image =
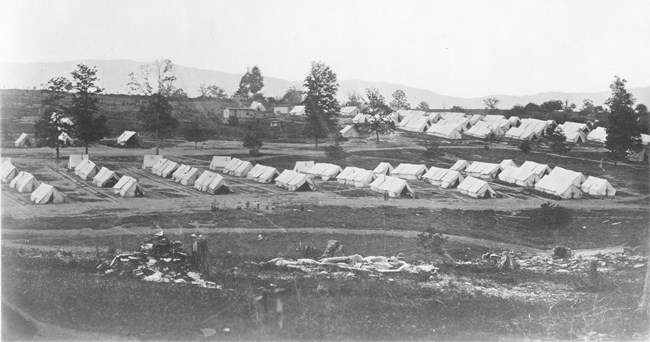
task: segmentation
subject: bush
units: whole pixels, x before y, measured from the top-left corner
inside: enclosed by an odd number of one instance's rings
[[[572,252],[570,248],[560,245],[557,246],[553,248],[553,258],[561,259],[565,259],[570,257],[572,256]]]
[[[263,144],[258,134],[254,132],[247,132],[243,139],[243,147],[248,148],[251,155],[259,155],[259,150],[262,146]]]
[[[552,228],[554,229],[566,227],[572,219],[570,210],[550,202],[546,202],[541,205],[539,209],[535,210],[531,216],[532,222],[537,226],[543,228]]]
[[[235,116],[230,116],[228,119],[228,124],[232,126],[237,126],[239,123],[239,119]]]
[[[329,145],[325,147],[324,151],[328,158],[339,161],[345,160],[347,158],[347,154],[343,148],[337,143],[333,144],[335,145]]]
[[[443,156],[444,154],[437,144],[432,144],[425,146],[425,151],[423,151],[423,157],[432,159],[438,157]]]
[[[520,144],[519,142],[518,148],[525,154],[529,153],[532,149],[532,148],[531,144],[529,140],[523,140]]]
[[[442,233],[438,232],[435,228],[430,227],[423,231],[417,234],[417,238],[416,245],[420,247],[440,254],[444,252],[443,245],[448,241],[448,237],[444,236]]]

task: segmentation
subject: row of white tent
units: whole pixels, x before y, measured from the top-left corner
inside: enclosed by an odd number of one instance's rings
[[[143,189],[135,178],[125,175],[120,175],[116,172],[105,167],[100,168],[93,162],[89,159],[88,155],[69,155],[68,169],[74,169],[74,173],[83,180],[90,181],[97,187],[112,187],[114,194],[118,194],[122,197],[137,197],[145,195]]]
[[[0,167],[2,175],[2,183],[9,183],[9,187],[20,193],[31,192],[30,199],[34,204],[58,203],[62,203],[64,200],[63,195],[53,186],[37,180],[31,173],[24,171],[18,171],[11,161],[3,159]]]

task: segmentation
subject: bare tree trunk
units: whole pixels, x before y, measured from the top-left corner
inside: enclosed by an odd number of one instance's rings
[[[380,132],[376,131],[376,143],[379,144],[379,133]]]
[[[158,155],[159,153],[159,141],[160,143],[159,134],[159,130],[157,129],[155,134],[156,144],[156,153],[154,154]]]
[[[650,294],[650,290],[649,286],[650,280],[650,267],[648,267],[646,272],[645,283],[642,296],[640,300],[636,310],[640,312],[648,312],[648,297]]]
[[[315,149],[318,150],[318,138],[315,138]]]
[[[85,145],[85,154],[88,155],[88,143],[86,140]]]
[[[60,156],[59,146],[58,143],[55,145],[56,153],[56,159],[57,167],[58,167]]]

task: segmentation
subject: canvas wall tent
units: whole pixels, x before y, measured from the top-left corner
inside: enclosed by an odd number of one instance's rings
[[[246,177],[249,171],[252,170],[253,166],[251,162],[246,161],[242,161],[233,171],[228,173],[234,176],[239,177]]]
[[[213,194],[220,193],[228,193],[233,192],[230,187],[222,176],[214,172],[208,171],[204,171],[201,175],[194,183],[194,188],[204,192],[208,192]]]
[[[340,115],[343,116],[348,116],[352,117],[356,116],[359,112],[359,109],[355,106],[345,106],[347,107],[342,107],[340,110]]]
[[[535,189],[564,199],[571,198],[581,198],[581,184],[586,180],[582,173],[564,169],[556,166],[551,172],[535,184]]]
[[[499,164],[502,169],[506,167],[517,167],[513,160],[509,159],[505,159]]]
[[[605,144],[606,143],[607,135],[606,128],[604,127],[598,127],[593,130],[587,135],[587,140],[593,142]]]
[[[340,135],[346,138],[358,138],[359,136],[359,134],[353,125],[346,125],[344,128],[339,131]]]
[[[34,191],[39,185],[40,183],[36,180],[34,176],[28,172],[20,171],[10,182],[10,187],[16,190],[21,193]]]
[[[615,188],[605,179],[589,176],[583,184],[581,185],[581,189],[583,192],[593,196],[615,196],[616,192]]]
[[[376,177],[374,173],[372,171],[363,169],[359,169],[354,175],[354,186],[357,187],[368,187]]]
[[[191,166],[184,164],[180,164],[172,174],[171,177],[172,180],[176,182],[179,182],[182,174],[186,171],[184,170],[191,168]]]
[[[120,179],[113,187],[114,194],[118,194],[122,197],[137,197],[144,196],[144,192],[137,181],[137,180],[129,176],[122,176]]]
[[[160,158],[152,167],[152,173],[158,176],[161,176],[163,171],[164,171],[167,166],[171,161],[168,160],[164,158]]]
[[[367,123],[369,116],[365,114],[361,113],[359,113],[353,117],[352,122],[356,124],[363,124]]]
[[[142,141],[137,133],[138,132],[130,131],[124,131],[117,139],[117,144],[124,147],[141,147],[142,145]]]
[[[391,176],[404,179],[410,180],[421,179],[423,174],[427,172],[427,167],[423,164],[415,164],[401,163],[391,172]]]
[[[75,170],[75,174],[84,180],[92,180],[98,172],[99,170],[95,163],[89,160],[83,160]]]
[[[441,117],[441,118],[447,121],[460,121],[467,120],[469,123],[469,119],[465,113],[457,112],[441,112],[439,113]]]
[[[534,173],[540,178],[551,172],[551,169],[545,164],[541,164],[530,161],[526,161],[519,167],[522,169],[528,170]]]
[[[435,167],[431,167],[423,176],[422,178],[427,181],[433,185],[439,186],[442,188],[451,188],[456,187],[459,183],[463,181],[464,179],[460,172],[448,169],[444,169]]]
[[[399,127],[402,129],[406,131],[415,132],[426,132],[429,128],[431,125],[427,116],[419,116],[421,117],[414,118],[408,121],[405,125]]]
[[[632,152],[631,150],[628,156],[628,160],[636,162],[642,162],[648,160],[648,156],[650,155],[650,135],[645,134],[641,134],[641,141],[642,149],[637,152]]]
[[[394,169],[390,163],[384,162],[380,162],[380,163],[372,172],[376,175],[374,176],[386,175],[390,175],[394,170]]]
[[[296,161],[293,171],[304,173],[305,173],[315,165],[314,161]]]
[[[355,173],[362,169],[356,167],[352,167],[351,166],[344,168],[336,177],[337,182],[338,182],[342,184],[349,184],[353,185],[354,183]]]
[[[74,141],[67,133],[63,132],[59,135],[58,139],[63,146],[70,146],[74,144]]]
[[[510,127],[517,127],[520,123],[520,118],[516,116],[511,116],[511,117],[507,119],[509,123]]]
[[[92,183],[99,187],[111,187],[115,185],[119,181],[120,177],[113,171],[103,166],[98,173],[94,177]]]
[[[305,174],[290,170],[284,170],[275,180],[276,185],[280,187],[284,188],[290,191],[312,191],[316,190],[316,187],[312,180]]]
[[[19,137],[15,142],[15,147],[32,147],[32,143],[31,139],[26,133],[22,133]]]
[[[501,170],[501,166],[499,164],[479,162],[473,162],[470,166],[465,169],[465,174],[472,177],[476,178],[487,179],[496,179],[498,175]]]
[[[51,185],[45,183],[41,183],[30,195],[30,200],[36,204],[44,204],[51,203],[55,204],[62,203],[64,200],[63,195],[55,188]]]
[[[217,173],[209,171],[204,171],[198,178],[195,182],[194,184],[194,188],[201,191],[207,191],[208,187],[211,182],[217,175]]]
[[[271,167],[262,165],[257,163],[247,174],[247,178],[261,183],[271,183],[279,174],[276,168]]]
[[[294,106],[294,108],[288,113],[291,115],[302,116],[306,115],[305,108],[305,106]]]
[[[229,161],[232,160],[232,157],[226,156],[213,156],[213,157],[209,166],[210,171],[211,170],[218,171],[223,171],[225,166],[226,166]]]
[[[473,114],[469,119],[470,124],[475,125],[475,124],[483,119],[484,115],[477,114]]]
[[[1,166],[1,180],[3,183],[7,183],[14,179],[18,174],[18,171],[16,167],[10,162],[3,162]]]
[[[521,120],[519,127],[512,127],[506,132],[505,137],[510,139],[519,140],[531,140],[540,137],[545,134],[546,129],[548,128],[550,124],[548,121],[541,120],[535,119],[527,118]]]
[[[466,171],[464,170],[468,167],[469,167],[470,164],[465,160],[457,160],[453,166],[449,169],[454,170],[460,172]]]
[[[333,179],[339,174],[342,170],[340,166],[328,163],[317,163],[305,173],[308,175],[318,177],[325,181]]]
[[[0,164],[2,164],[6,162],[7,162],[11,163],[12,161],[11,157],[0,157]]]
[[[492,189],[488,183],[480,179],[468,176],[458,185],[458,191],[462,194],[467,195],[474,198],[496,198],[496,192]]]
[[[151,168],[161,159],[164,157],[161,155],[144,155],[143,160],[143,164],[142,168],[144,169]]]
[[[249,108],[259,112],[264,112],[266,111],[266,107],[261,103],[256,101],[253,101]]]
[[[237,158],[234,158],[229,161],[226,164],[223,169],[223,172],[227,174],[231,174],[240,166],[243,161]]]
[[[466,135],[482,139],[486,137],[491,133],[493,133],[498,136],[502,136],[504,134],[502,130],[496,125],[492,123],[484,121],[479,121],[465,132]]]
[[[178,182],[182,185],[190,186],[194,185],[195,182],[198,177],[199,173],[199,169],[195,167],[190,167],[182,174],[179,181]]]
[[[409,196],[414,197],[414,192],[408,184],[406,180],[395,177],[389,176],[378,176],[370,185],[370,189],[373,191],[384,194],[388,194],[389,197],[397,198],[405,196]]]
[[[567,121],[563,124],[557,126],[556,130],[561,130],[564,134],[567,142],[571,142],[575,143],[580,142],[584,143],[587,139],[587,135],[588,135],[590,131],[587,124]]]
[[[86,154],[80,154],[82,155],[76,154],[74,154],[69,156],[68,169],[72,169],[77,167],[83,160],[88,160],[89,158],[90,157]]]
[[[164,168],[161,173],[160,176],[164,178],[170,178],[173,173],[180,165],[178,163],[171,161],[169,161]]]
[[[453,124],[446,124],[446,121],[442,120],[437,123],[430,126],[426,132],[427,134],[446,139],[453,140],[458,140],[462,138],[461,133],[461,129],[457,125]]]
[[[521,186],[526,187],[531,187],[535,185],[541,178],[540,176],[528,169],[524,169],[519,167],[513,166],[507,166],[498,174],[498,179],[504,182]]]

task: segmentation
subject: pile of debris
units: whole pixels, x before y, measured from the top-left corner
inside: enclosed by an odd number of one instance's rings
[[[362,257],[361,255],[339,256],[329,256],[333,254],[341,254],[344,247],[334,240],[330,240],[323,256],[318,260],[305,258],[293,260],[282,258],[274,258],[264,264],[268,265],[291,268],[311,273],[334,269],[351,271],[355,272],[357,271],[373,273],[407,273],[418,274],[422,273],[435,274],[439,269],[432,265],[413,265],[401,260],[401,255],[389,257],[381,256],[372,256]]]
[[[589,268],[591,264],[594,260],[600,271],[609,272],[624,269],[637,269],[646,267],[647,263],[647,257],[640,255],[628,255],[622,253],[601,253],[591,256],[585,256],[579,255],[563,259],[548,257],[537,256],[527,259],[519,259],[518,262],[521,268],[539,272],[569,273],[575,271],[583,271]]]
[[[221,289],[221,286],[209,281],[202,279],[202,274],[194,267],[195,251],[190,256],[184,249],[181,241],[172,241],[160,232],[140,245],[139,251],[128,253],[120,253],[113,258],[105,261],[98,265],[97,269],[105,274],[115,273],[121,275],[129,275],[145,281],[181,284],[192,284],[207,288]],[[202,235],[192,234],[193,241],[205,241]]]

